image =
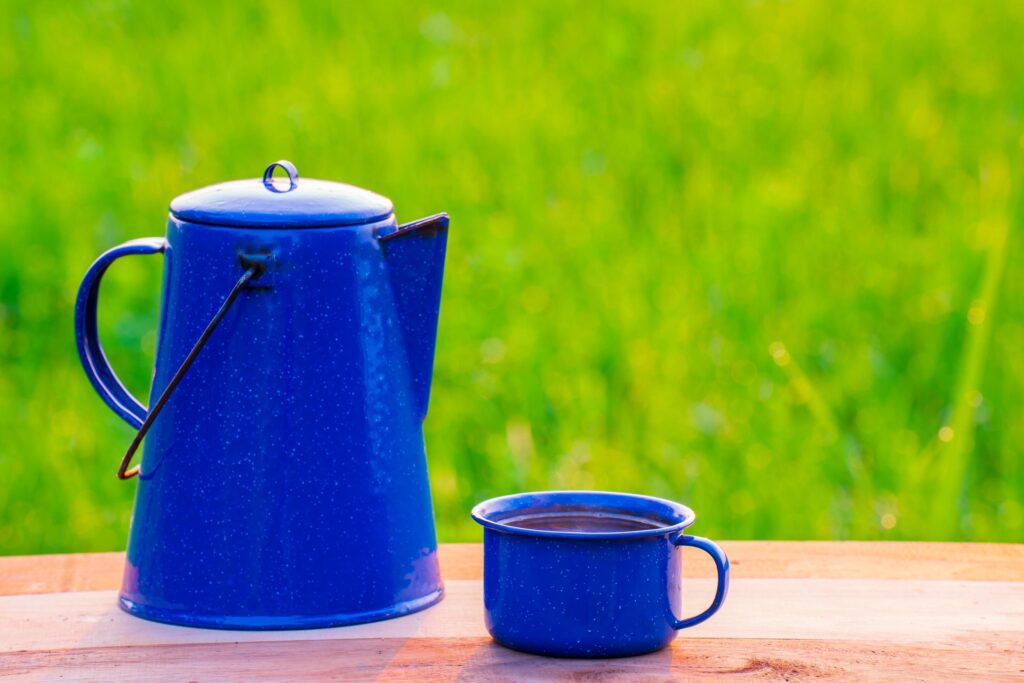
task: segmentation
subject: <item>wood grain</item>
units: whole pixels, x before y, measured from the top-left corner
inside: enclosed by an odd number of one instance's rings
[[[85,648],[68,651],[39,651],[0,656],[0,680],[39,681],[53,680],[146,681],[192,680],[201,681],[391,680],[400,681],[598,681],[602,680],[653,681],[722,679],[791,680],[819,678],[867,681],[1014,681],[1024,676],[1017,653],[997,650],[965,650],[947,646],[894,646],[886,642],[710,639],[697,642],[677,640],[670,649],[644,656],[614,660],[569,660],[538,657],[501,648],[486,637],[399,641],[382,641],[374,639],[257,643],[244,642],[176,646]]]
[[[735,578],[802,578],[942,579],[1024,581],[1024,544],[995,544],[797,541],[791,542],[728,541],[721,543],[729,555]],[[118,589],[123,569],[124,553],[64,554],[0,558],[0,595]],[[445,579],[479,579],[482,575],[482,550],[480,544],[442,544],[438,549]],[[701,552],[687,552],[686,574],[690,576],[712,576],[714,568]]]

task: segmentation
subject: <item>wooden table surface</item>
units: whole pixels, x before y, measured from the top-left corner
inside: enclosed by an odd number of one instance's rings
[[[191,629],[146,622],[123,614],[114,603],[123,563],[123,553],[36,556],[0,558],[0,680],[306,680],[313,679],[500,680],[581,679],[666,680],[729,675],[762,679],[834,677],[864,680],[1024,680],[1024,545],[832,542],[738,542],[722,542],[732,562],[734,582],[723,610],[712,620],[682,633],[668,650],[640,657],[614,660],[558,660],[513,652],[492,643],[485,630],[482,613],[482,553],[479,545],[443,545],[440,553],[448,594],[439,606],[400,619],[343,628],[304,631],[246,632]],[[713,593],[712,564],[702,553],[686,551],[684,595],[689,612],[696,612]]]

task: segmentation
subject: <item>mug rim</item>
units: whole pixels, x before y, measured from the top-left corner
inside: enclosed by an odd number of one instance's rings
[[[589,490],[554,490],[515,493],[491,498],[476,504],[471,511],[471,518],[485,528],[514,535],[583,540],[626,539],[667,535],[683,531],[695,521],[696,515],[690,508],[680,503],[662,498],[633,493]],[[492,518],[495,514],[516,509],[513,503],[540,498],[542,503],[538,507],[557,504],[557,499],[593,499],[594,504],[602,501],[606,504],[646,502],[648,508],[658,506],[665,508],[680,519],[670,525],[641,530],[597,532],[540,530],[512,526]],[[627,512],[636,505],[623,507]]]

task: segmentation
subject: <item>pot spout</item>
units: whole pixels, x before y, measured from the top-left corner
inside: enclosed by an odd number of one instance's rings
[[[447,213],[438,214],[402,225],[379,237],[388,267],[391,287],[395,300],[414,392],[417,398],[420,417],[425,419],[429,401],[449,220]]]

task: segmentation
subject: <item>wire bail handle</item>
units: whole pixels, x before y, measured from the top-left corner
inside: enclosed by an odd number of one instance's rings
[[[131,461],[156,418],[212,334],[246,285],[265,271],[267,265],[262,260],[243,257],[243,264],[247,269],[234,286],[200,336],[157,400],[148,411],[142,424],[121,460],[117,473],[118,479],[127,480],[139,474],[140,465],[129,467]],[[272,166],[267,173],[272,174]]]

